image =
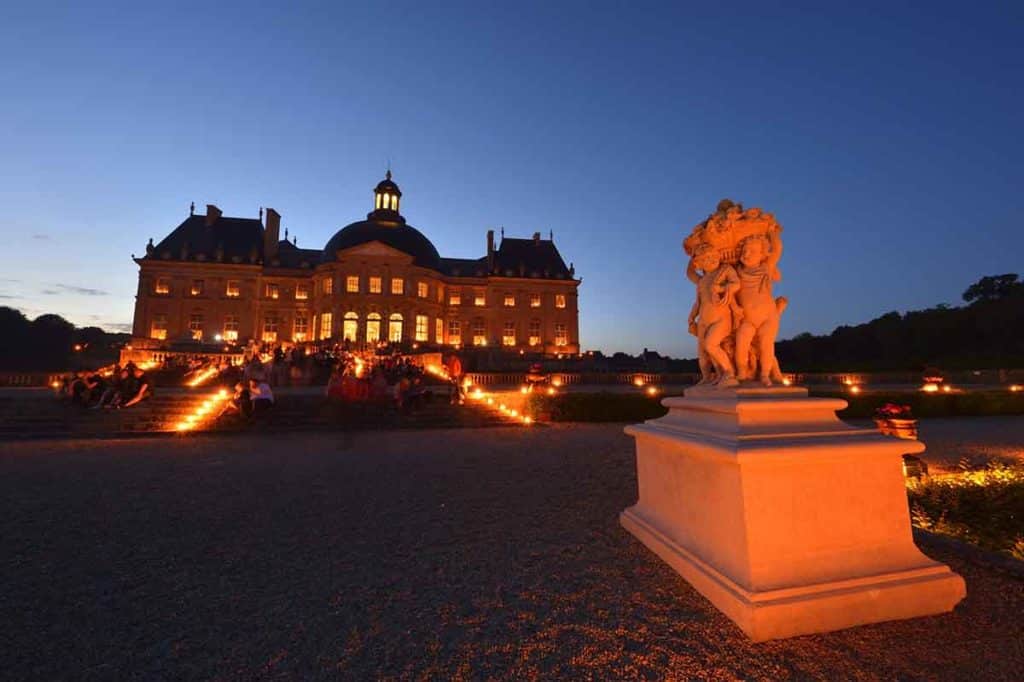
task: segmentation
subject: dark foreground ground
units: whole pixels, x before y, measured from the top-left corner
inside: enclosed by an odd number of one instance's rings
[[[216,437],[182,439],[0,443],[0,677],[8,679],[246,679],[422,678],[773,679],[1020,679],[1024,668],[1024,581],[971,563],[945,550],[925,549],[966,577],[969,595],[953,614],[753,645],[706,601],[619,526],[616,514],[636,500],[632,442],[614,425],[445,431]]]

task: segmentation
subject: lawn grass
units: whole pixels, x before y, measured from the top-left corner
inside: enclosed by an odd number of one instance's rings
[[[908,393],[868,391],[859,395],[852,395],[844,391],[811,389],[811,395],[817,397],[838,397],[848,401],[848,407],[837,414],[844,419],[873,417],[875,409],[887,403],[910,406],[913,414],[916,418],[967,416],[1024,415],[1024,392],[1011,393],[1005,390],[977,391],[943,394]],[[530,395],[526,412],[536,419],[560,422],[635,422],[664,416],[668,410],[659,404],[663,395],[651,396],[641,392],[631,393],[594,392],[590,393],[568,393],[552,396],[541,394]]]
[[[916,418],[938,417],[1015,415],[1024,414],[1024,392],[1011,392],[1007,390],[992,390],[930,394],[922,392],[878,392],[869,390],[855,396],[846,391],[824,390],[811,389],[811,395],[818,397],[838,397],[846,400],[849,406],[837,414],[842,418],[871,418],[876,408],[887,403],[910,406],[913,414]]]

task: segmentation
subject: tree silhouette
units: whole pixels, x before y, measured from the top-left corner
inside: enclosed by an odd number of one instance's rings
[[[1007,297],[1022,286],[1016,273],[1008,273],[1008,274],[988,276],[983,277],[964,291],[962,297],[965,302],[970,303],[977,301],[993,301]]]

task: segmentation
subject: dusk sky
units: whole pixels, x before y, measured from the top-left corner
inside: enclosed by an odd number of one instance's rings
[[[645,347],[682,357],[696,354],[685,324],[694,289],[685,279],[681,239],[725,197],[774,212],[785,228],[780,293],[790,297],[780,337],[866,321],[888,311],[959,302],[961,291],[982,275],[1024,271],[1024,222],[1019,205],[1024,179],[1024,3],[924,3],[898,10],[889,2],[826,13],[815,3],[767,14],[763,2],[712,10],[710,4],[462,3],[427,9],[427,3],[276,3],[280,8],[177,3],[73,4],[22,2],[6,6],[0,28],[0,304],[118,331],[131,322],[138,269],[131,259],[187,218],[189,203],[215,203],[229,216],[256,217],[260,205],[274,207],[301,247],[321,247],[338,228],[365,217],[389,159],[403,194],[402,213],[448,257],[481,257],[489,227],[520,238],[553,229],[556,244],[579,275],[582,348],[636,352]]]

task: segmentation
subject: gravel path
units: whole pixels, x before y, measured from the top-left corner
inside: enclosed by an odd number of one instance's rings
[[[982,417],[927,418],[919,420],[919,437],[928,449],[920,456],[927,462],[931,473],[956,470],[960,461],[964,459],[973,467],[983,466],[990,461],[1013,462],[1024,462],[1024,416],[990,416]],[[856,426],[874,428],[873,421],[864,419],[846,420]]]
[[[222,437],[159,440],[9,443],[0,445],[0,653],[4,677],[12,679],[365,679],[374,678],[819,679],[1018,679],[1024,663],[1024,582],[934,549],[926,550],[965,576],[969,595],[953,614],[753,645],[724,617],[618,525],[617,514],[636,498],[632,443],[616,424],[544,428]]]

